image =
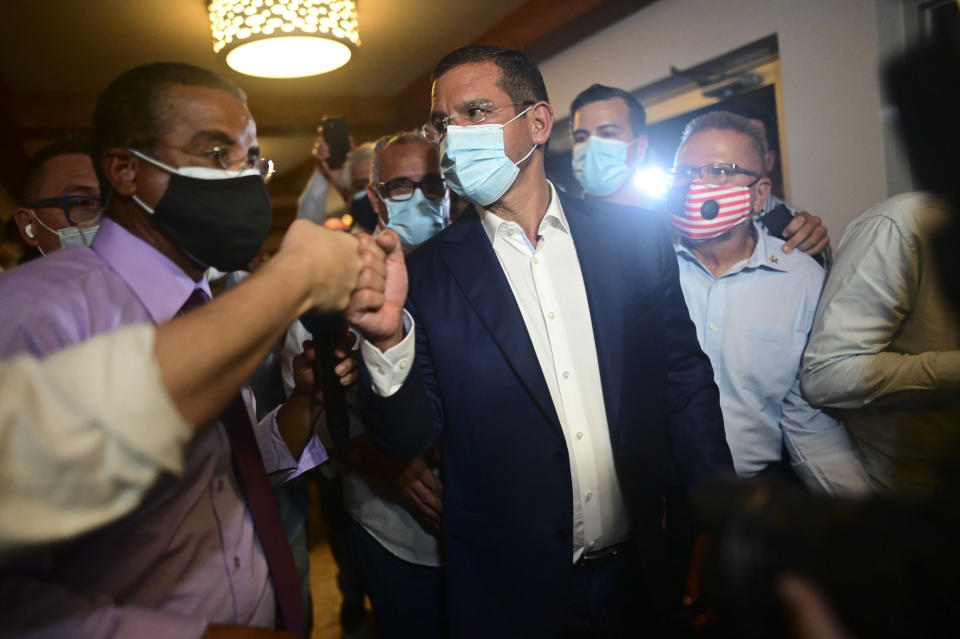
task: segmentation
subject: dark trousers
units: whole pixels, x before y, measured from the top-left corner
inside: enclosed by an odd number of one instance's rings
[[[402,560],[388,551],[359,524],[351,519],[348,525],[355,555],[377,622],[377,626],[381,639],[434,639],[446,636],[443,600],[443,577],[441,568],[419,565]]]
[[[571,565],[569,603],[563,638],[615,639],[660,636],[659,612],[654,608],[637,560],[637,553],[631,546],[625,546],[624,552],[616,557],[594,565],[589,563]]]

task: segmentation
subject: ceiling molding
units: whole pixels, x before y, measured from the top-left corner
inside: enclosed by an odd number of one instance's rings
[[[656,0],[531,0],[516,9],[469,44],[482,44],[521,50],[539,63],[650,4]],[[426,121],[429,112],[431,84],[429,71],[420,76],[398,94],[395,99],[396,109],[403,128],[413,127]]]

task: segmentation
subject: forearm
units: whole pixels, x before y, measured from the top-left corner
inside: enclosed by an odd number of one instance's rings
[[[298,458],[313,434],[312,426],[310,398],[301,394],[293,394],[280,408],[276,416],[278,431],[294,458]]]
[[[926,402],[951,395],[960,390],[960,351],[946,352],[929,352],[913,355],[888,352],[841,355],[825,357],[812,352],[805,357],[801,380],[804,395],[815,405],[846,409],[858,409],[870,405],[897,405]]]
[[[165,386],[178,409],[191,424],[206,424],[217,416],[264,359],[290,322],[310,307],[310,289],[297,255],[287,256],[280,254],[241,284],[205,306],[175,319],[158,328],[155,352]]]

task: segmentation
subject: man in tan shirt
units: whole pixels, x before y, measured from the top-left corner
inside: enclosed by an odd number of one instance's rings
[[[800,384],[812,404],[836,408],[862,451],[867,470],[879,492],[931,497],[944,487],[950,463],[956,459],[960,436],[960,320],[944,294],[932,251],[933,239],[948,223],[951,215],[942,202],[927,194],[908,192],[876,205],[849,224],[838,249],[835,264],[823,291],[804,358]]]

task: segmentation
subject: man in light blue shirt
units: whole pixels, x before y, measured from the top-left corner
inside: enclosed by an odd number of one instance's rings
[[[766,235],[753,220],[769,194],[770,182],[765,176],[762,133],[745,118],[726,112],[710,112],[691,121],[685,129],[672,172],[676,205],[670,216],[678,235],[676,246],[682,290],[701,345],[711,361],[718,386],[727,439],[738,475],[751,476],[780,461],[783,449],[789,453],[792,469],[809,489],[830,494],[865,494],[871,490],[862,463],[843,425],[810,405],[801,394],[798,379],[800,364],[824,280],[824,270],[804,252],[781,252],[783,241]]]

